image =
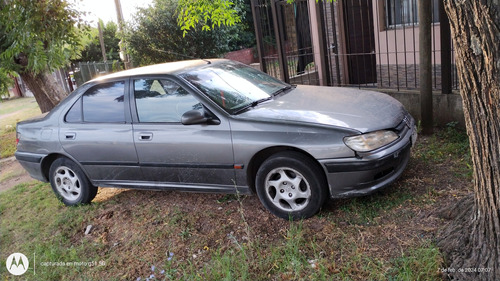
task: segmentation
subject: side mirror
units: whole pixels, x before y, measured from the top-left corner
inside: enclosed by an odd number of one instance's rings
[[[184,113],[181,118],[181,123],[184,125],[190,125],[208,123],[206,122],[210,119],[205,116],[205,115],[204,111],[200,110],[191,110]]]
[[[181,123],[184,125],[206,124],[211,125],[219,125],[221,122],[218,118],[214,116],[210,113],[208,113],[209,116],[206,116],[207,114],[203,109],[201,110],[191,110],[184,113],[181,118]]]

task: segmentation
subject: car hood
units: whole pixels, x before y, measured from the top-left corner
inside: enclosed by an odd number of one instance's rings
[[[308,86],[299,85],[297,88],[268,102],[259,105],[252,109],[238,115],[241,118],[246,118],[258,120],[281,121],[291,121],[333,126],[347,128],[356,130],[362,133],[383,129],[393,128],[399,124],[405,115],[405,111],[402,104],[388,95],[376,92],[349,88],[330,87]]]

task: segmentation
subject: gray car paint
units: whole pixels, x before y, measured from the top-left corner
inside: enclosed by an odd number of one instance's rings
[[[180,123],[164,124],[134,124],[134,139],[141,167],[145,178],[155,182],[163,182],[187,184],[215,184],[228,189],[234,189],[234,181],[233,156],[229,123],[226,119],[221,117],[221,125],[191,125],[187,126]],[[146,133],[152,136],[147,140],[141,140],[140,135]],[[196,167],[203,167],[202,169]]]
[[[54,155],[61,155],[80,163],[83,157],[88,162],[109,161],[136,161],[137,165],[112,166],[100,171],[98,166],[91,165],[81,166],[93,183],[98,185],[163,189],[177,189],[191,191],[232,192],[251,193],[252,178],[248,178],[252,158],[259,153],[268,153],[274,148],[287,147],[302,151],[317,160],[327,174],[324,163],[334,161],[368,161],[396,153],[410,143],[415,128],[413,119],[408,133],[397,141],[372,153],[356,154],[343,143],[343,137],[377,130],[393,128],[400,123],[407,113],[399,102],[383,94],[354,89],[310,86],[300,86],[289,92],[238,115],[231,116],[192,87],[186,86],[188,90],[197,95],[209,111],[222,121],[220,125],[177,125],[187,129],[177,140],[179,150],[172,144],[176,163],[217,163],[223,165],[238,165],[243,169],[211,169],[191,167],[191,170],[177,171],[178,176],[185,172],[190,180],[176,180],[161,178],[161,170],[148,171],[145,167],[140,168],[139,157],[135,158],[132,146],[139,132],[161,132],[161,125],[149,128],[143,124],[133,124],[134,128],[123,128],[129,143],[120,135],[113,133],[104,125],[97,127],[93,124],[80,124],[83,132],[87,126],[90,131],[83,146],[66,144],[66,132],[78,129],[76,125],[68,126],[64,121],[64,115],[78,97],[93,85],[112,79],[121,79],[154,73],[156,77],[162,72],[160,66],[156,66],[149,72],[144,68],[112,75],[92,81],[78,89],[42,120],[20,122],[18,128],[21,138],[16,156],[34,178],[47,181],[45,162],[49,163]],[[339,186],[337,182],[339,175],[327,175],[332,197],[349,191],[350,186]],[[360,173],[354,172],[340,176],[351,182],[357,178]],[[85,153],[91,143],[98,143],[96,153]],[[160,161],[166,154],[154,159],[154,154],[158,147],[148,153],[153,161]],[[40,156],[40,162],[22,160]],[[190,63],[190,67],[201,67],[203,62]],[[371,193],[375,189],[366,189],[357,195]],[[201,136],[209,136],[209,143],[203,143]],[[399,174],[384,183],[386,185],[396,179]],[[114,157],[123,150],[125,156]],[[215,60],[211,63],[223,63],[225,60]],[[182,67],[176,67],[174,71],[179,72]],[[98,155],[95,161],[90,155]],[[107,141],[102,141],[104,135]]]
[[[275,99],[275,101],[266,103],[253,110],[241,114],[240,117],[245,118],[259,119],[295,121],[303,123],[319,124],[343,128],[350,128],[358,131],[362,133],[383,129],[392,128],[400,122],[403,117],[404,110],[402,104],[396,100],[385,94],[369,91],[362,91],[357,89],[333,87],[323,87],[298,85],[297,88],[289,93]]]

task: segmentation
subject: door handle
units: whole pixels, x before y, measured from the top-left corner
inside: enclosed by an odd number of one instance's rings
[[[65,135],[65,139],[68,140],[74,140],[76,137],[76,133],[66,133]]]
[[[139,140],[142,141],[148,141],[152,140],[153,136],[153,133],[139,133]]]

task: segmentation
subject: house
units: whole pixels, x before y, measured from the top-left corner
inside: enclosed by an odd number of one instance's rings
[[[261,70],[289,83],[334,86],[345,86],[376,89],[390,94],[402,101],[418,119],[420,108],[411,108],[419,104],[419,34],[417,0],[339,0],[335,1],[297,0],[290,4],[285,1],[275,0],[251,0]],[[440,0],[431,0],[432,4],[432,87],[436,94],[442,92],[450,95],[435,95],[434,99],[436,118],[439,123],[459,120],[463,123],[463,114],[461,100],[458,91],[458,80],[454,65],[454,58],[446,15],[440,6]]]

